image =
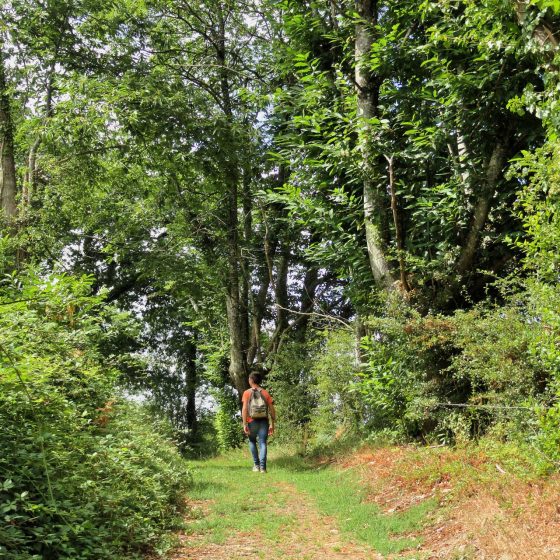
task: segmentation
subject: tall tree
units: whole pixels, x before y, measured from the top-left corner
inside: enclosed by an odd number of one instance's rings
[[[358,140],[361,156],[361,170],[363,185],[363,194],[365,233],[371,270],[376,283],[383,289],[391,290],[395,282],[386,253],[385,240],[387,236],[384,216],[387,204],[386,195],[377,179],[378,173],[376,161],[380,156],[373,148],[373,138],[375,131],[371,125],[373,119],[378,119],[379,90],[382,80],[371,68],[370,57],[378,23],[379,8],[377,0],[356,0],[357,21],[355,27],[355,77],[357,104]]]
[[[5,52],[2,34],[0,33],[0,146],[1,160],[0,187],[1,205],[4,217],[10,221],[16,217],[17,213],[17,181],[14,148],[14,140],[13,123],[11,111],[9,89],[6,75],[5,62]]]

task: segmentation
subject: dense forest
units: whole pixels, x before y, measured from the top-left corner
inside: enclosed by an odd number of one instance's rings
[[[529,447],[546,470],[560,466],[560,162],[559,61],[560,3],[556,0],[112,0],[2,0],[0,11],[0,499],[0,556],[11,560],[123,558],[165,548],[161,535],[176,525],[190,478],[179,455],[202,456],[243,443],[238,404],[250,371],[263,372],[278,409],[278,439],[322,447],[344,437],[451,444],[488,437]]]

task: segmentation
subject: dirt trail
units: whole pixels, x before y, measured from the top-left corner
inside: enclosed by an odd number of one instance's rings
[[[167,560],[238,560],[252,558],[266,560],[560,560],[560,474],[547,477],[515,475],[515,467],[520,463],[509,462],[505,468],[482,449],[419,448],[419,446],[364,449],[340,460],[321,465],[320,472],[334,472],[334,477],[315,478],[314,471],[290,470],[290,465],[282,464],[280,456],[263,486],[258,474],[256,480],[247,467],[248,458],[218,459],[200,465],[199,501],[190,501],[191,516],[181,537],[181,544]],[[340,492],[340,473],[356,473],[359,487],[366,489],[366,499],[357,503],[344,501],[354,487]],[[411,529],[392,523],[404,519],[420,503],[432,503],[431,509],[420,510],[420,525],[411,525]],[[247,503],[254,490],[266,486],[267,501],[259,502],[260,510]],[[332,502],[334,498],[339,518],[324,515],[318,508]],[[357,517],[351,517],[362,504],[375,504],[375,510],[362,509]],[[326,492],[331,502],[315,501],[320,492],[324,498]],[[364,528],[375,528],[373,533],[363,533]],[[402,546],[398,539],[411,540]],[[357,534],[364,540],[356,541]]]
[[[277,541],[264,540],[257,535],[245,532],[238,532],[231,535],[224,543],[218,544],[206,542],[204,534],[181,535],[182,545],[168,560],[199,560],[203,559],[222,560],[234,560],[250,558],[297,560],[341,560],[345,559],[364,560],[382,560],[384,557],[367,547],[352,543],[342,536],[335,520],[319,513],[309,499],[297,491],[293,485],[285,482],[276,482],[272,484],[286,497],[285,503],[278,507],[277,513],[280,517],[288,514],[294,518],[294,522],[289,523],[282,532],[281,539]],[[207,511],[211,504],[200,503],[195,506]]]

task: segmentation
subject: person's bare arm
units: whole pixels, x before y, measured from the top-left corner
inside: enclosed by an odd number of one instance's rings
[[[269,410],[270,421],[271,421],[269,429],[269,435],[273,434],[275,429],[276,415],[275,407],[274,407],[273,403],[270,403]]]
[[[244,433],[248,434],[249,433],[248,422],[247,423],[248,411],[247,402],[243,401],[242,411],[242,415],[243,427]]]

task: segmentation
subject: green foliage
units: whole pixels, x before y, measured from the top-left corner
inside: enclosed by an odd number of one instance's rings
[[[6,530],[0,532],[1,557],[11,560],[36,559],[95,559],[138,556],[141,551],[159,548],[163,533],[175,526],[184,503],[183,495],[191,479],[163,425],[155,426],[151,418],[137,407],[122,401],[115,396],[115,383],[119,373],[115,366],[118,361],[104,358],[99,346],[118,334],[114,327],[123,321],[116,310],[103,304],[103,295],[91,296],[91,278],[60,275],[13,274],[5,279],[0,296],[0,443],[3,452],[0,458],[0,509]]]
[[[560,462],[559,444],[560,440],[560,425],[558,421],[560,412],[560,345],[559,341],[560,325],[560,290],[557,285],[544,284],[539,282],[532,282],[530,286],[531,302],[535,320],[539,323],[541,335],[530,347],[531,360],[537,365],[542,375],[546,376],[546,386],[545,393],[547,398],[543,406],[538,409],[538,424],[532,434],[542,453],[543,462],[549,466],[558,469]]]
[[[315,351],[312,357],[311,375],[314,381],[317,398],[317,406],[313,412],[311,420],[311,427],[314,433],[319,439],[334,438],[339,438],[347,431],[355,433],[360,430],[363,417],[365,412],[364,404],[354,389],[357,378],[359,368],[356,362],[356,334],[350,330],[324,331],[321,343]]]
[[[380,89],[369,124],[372,161],[361,162],[355,87],[351,87],[355,65],[353,49],[355,15],[343,5],[326,10],[318,6],[311,10],[304,4],[286,3],[282,26],[290,41],[279,40],[277,48],[283,55],[286,84],[274,93],[275,117],[281,116],[274,157],[290,167],[291,178],[270,197],[283,203],[294,219],[318,235],[308,252],[311,258],[334,269],[339,277],[350,279],[345,291],[357,308],[371,307],[371,276],[365,256],[363,201],[361,179],[364,165],[379,194],[388,192],[388,157],[392,158],[397,220],[402,221],[404,251],[399,250],[389,196],[374,210],[381,220],[386,251],[393,259],[402,256],[417,297],[425,308],[448,307],[445,285],[456,281],[456,266],[472,223],[473,209],[486,194],[487,167],[496,147],[503,140],[507,159],[543,141],[543,127],[530,115],[509,110],[507,105],[527,88],[542,89],[543,77],[536,69],[534,49],[527,46],[521,27],[514,23],[515,9],[505,0],[442,2],[404,2],[391,0],[377,4],[378,13],[369,60],[373,90]],[[481,268],[494,269],[509,251],[504,236],[521,228],[510,212],[519,183],[513,176],[501,177],[485,227],[485,237],[475,260]],[[483,299],[479,284],[465,283],[466,290]],[[463,276],[480,276],[474,267]],[[508,132],[515,131],[515,143]]]
[[[243,431],[239,407],[239,402],[235,394],[226,387],[221,391],[216,391],[215,395],[218,402],[218,409],[215,416],[214,423],[218,448],[222,451],[240,447],[243,440]]]
[[[555,14],[560,14],[560,0],[530,0],[530,4],[537,6],[539,9],[544,10],[550,7]]]
[[[557,78],[554,73],[546,73],[545,90],[539,91],[527,86],[521,98],[512,100],[519,110],[525,110],[542,118],[547,130],[547,139],[542,147],[529,151],[523,151],[513,164],[511,173],[521,178],[522,187],[519,191],[516,211],[523,224],[526,235],[523,239],[512,236],[511,241],[523,249],[525,257],[523,263],[525,271],[530,275],[526,283],[527,317],[537,335],[530,340],[528,346],[529,359],[538,371],[538,383],[546,398],[538,410],[538,421],[531,434],[540,451],[539,457],[550,467],[558,468],[560,456],[558,450],[560,431],[558,420],[560,389],[560,348],[557,340],[560,329],[560,291],[557,286],[560,275],[560,261],[558,257],[558,247],[560,243],[560,192],[558,188],[560,173],[560,162],[558,154],[560,123],[557,116],[558,96]],[[534,2],[541,10],[549,7],[558,12],[558,2]]]
[[[559,143],[557,139],[552,139],[541,148],[532,152],[526,151],[514,161],[513,171],[527,183],[518,194],[516,210],[522,222],[526,236],[521,239],[511,239],[523,249],[525,255],[524,264],[527,269],[543,282],[557,283],[560,273],[560,261],[557,249],[560,243],[560,190],[558,186],[560,178],[560,157],[558,153]]]
[[[433,365],[436,370],[439,356],[433,356],[433,361],[417,354],[409,343],[407,334],[404,328],[405,322],[411,318],[400,314],[394,317],[390,316],[371,320],[368,324],[369,335],[362,339],[362,345],[367,361],[367,365],[360,375],[360,379],[356,384],[355,389],[361,396],[367,408],[365,420],[373,430],[388,428],[396,433],[414,434],[418,430],[417,423],[421,421],[413,404],[421,398],[422,385],[416,381],[427,373],[422,370]]]
[[[316,342],[303,343],[292,341],[286,341],[276,356],[271,372],[267,376],[265,386],[270,392],[273,397],[277,414],[277,435],[279,439],[293,442],[295,438],[302,436],[305,440],[309,423],[318,403],[316,380],[312,372],[313,364],[313,351]]]
[[[308,444],[314,449],[322,448],[352,437],[360,432],[365,412],[365,405],[355,388],[355,383],[358,378],[358,368],[356,364],[356,345],[355,334],[349,329],[326,329],[321,332],[316,332],[306,343],[288,342],[280,349],[266,383],[274,397],[278,420],[277,436],[280,441],[291,443],[302,441],[304,453],[308,451]]]
[[[0,232],[0,272],[10,272],[27,259],[53,271],[60,260],[77,276],[5,277],[0,305],[0,358],[6,457],[16,457],[29,481],[53,472],[32,492],[53,532],[43,546],[78,546],[63,517],[82,535],[94,534],[85,515],[85,529],[64,502],[79,494],[68,477],[80,448],[90,458],[101,441],[116,455],[110,460],[126,469],[128,459],[96,423],[101,409],[114,397],[117,378],[153,401],[173,422],[187,449],[204,414],[194,411],[200,392],[215,388],[219,409],[207,434],[226,450],[243,442],[237,401],[228,385],[227,340],[242,339],[237,350],[245,359],[273,364],[268,382],[277,404],[279,437],[292,440],[296,431],[335,441],[341,430],[369,429],[400,436],[456,441],[490,431],[502,437],[541,430],[534,438],[554,460],[556,407],[559,390],[557,327],[560,234],[558,56],[534,36],[543,23],[554,36],[558,0],[531,0],[523,23],[509,0],[378,1],[371,49],[362,62],[355,59],[356,6],[342,2],[265,1],[256,6],[247,3],[150,1],[109,4],[61,0],[42,6],[28,0],[11,0],[0,7],[0,32],[6,60],[20,186],[30,188],[15,229]],[[400,263],[412,286],[411,299],[401,306],[383,305],[371,273],[365,239],[363,176],[371,180],[384,252],[395,273]],[[326,324],[309,316],[316,309],[346,317],[373,314],[363,343],[368,362],[361,372],[354,364],[353,334],[342,332],[318,333]],[[361,143],[354,70],[361,62],[371,74],[367,151]],[[126,511],[133,547],[155,542],[155,522],[142,505]],[[13,519],[14,542],[30,543],[36,525]],[[505,294],[488,283],[516,271],[517,294]],[[469,238],[477,246],[467,271],[457,265]],[[177,499],[146,482],[155,504]],[[30,500],[26,483],[11,478],[17,500]],[[122,405],[107,429],[136,414]],[[114,519],[113,532],[116,550],[125,542],[123,528]],[[102,303],[104,296],[124,309],[133,310],[140,322]],[[87,478],[102,497],[110,491],[95,478]],[[119,511],[125,511],[126,496],[115,489]],[[479,232],[472,226],[476,208],[481,220]],[[132,463],[149,462],[149,452]],[[540,424],[531,409],[541,407]],[[94,554],[85,544],[80,555]]]
[[[558,327],[558,291],[549,289],[543,292],[542,287],[529,284],[521,289],[507,295],[504,305],[481,304],[469,311],[458,311],[450,316],[415,316],[411,314],[371,320],[369,327],[371,334],[364,341],[369,363],[356,386],[368,406],[366,419],[373,429],[393,429],[412,437],[437,437],[444,441],[464,440],[490,432],[498,437],[509,439],[524,437],[533,440],[538,425],[536,411],[538,406],[549,407],[555,399],[560,360],[555,333]],[[549,431],[553,423],[547,422]]]

